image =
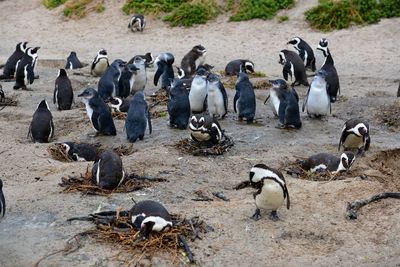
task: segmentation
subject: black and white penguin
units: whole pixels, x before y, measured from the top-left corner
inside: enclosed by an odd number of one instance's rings
[[[328,171],[334,174],[345,171],[348,171],[351,167],[355,159],[355,155],[352,152],[346,151],[341,154],[340,158],[334,155],[327,153],[320,153],[312,156],[307,159],[301,163],[301,166],[304,170],[312,172],[323,172]]]
[[[145,15],[140,14],[136,14],[131,17],[131,18],[128,25],[128,28],[130,28],[132,32],[140,31],[141,32],[144,30],[146,23],[144,16]]]
[[[314,54],[315,54],[315,58],[316,70],[317,71],[321,69],[324,63],[326,58],[328,55],[329,48],[328,47],[329,42],[328,41],[326,38],[321,38],[317,47]]]
[[[289,75],[292,81],[294,75],[294,81],[291,85],[299,85],[301,84],[305,86],[309,86],[305,69],[303,62],[299,55],[296,52],[288,50],[284,49],[286,50],[282,50],[279,54],[279,63],[283,65],[283,76],[286,81],[289,81]]]
[[[256,210],[252,218],[255,220],[259,220],[261,217],[261,209],[271,211],[269,217],[271,220],[275,221],[279,220],[277,210],[283,205],[285,200],[287,209],[291,208],[290,207],[290,200],[288,191],[286,183],[283,174],[279,171],[273,168],[268,167],[264,164],[258,164],[251,168],[249,175],[251,185],[258,190],[258,191],[253,194],[255,201],[256,206]]]
[[[121,75],[118,81],[118,96],[124,98],[128,97],[130,95],[132,87],[134,83],[135,76],[138,69],[134,64],[126,64],[122,70]]]
[[[304,63],[304,66],[312,71],[315,71],[316,69],[314,53],[312,49],[308,43],[301,38],[299,37],[294,37],[286,44],[291,44],[296,50],[300,57]]]
[[[196,72],[196,71],[199,66],[204,64],[206,57],[206,55],[207,51],[205,47],[201,45],[196,45],[184,56],[181,62],[181,68],[185,73],[185,74],[189,76],[193,76]]]
[[[134,95],[130,104],[127,116],[125,122],[125,126],[128,140],[131,142],[136,142],[136,139],[143,140],[145,132],[147,127],[149,128],[149,134],[153,133],[152,132],[151,116],[145,98],[143,91],[139,91]]]
[[[173,71],[174,56],[170,53],[161,53],[156,59],[154,64],[155,64],[154,84],[156,87],[161,76],[161,89],[163,89],[169,91],[170,85],[171,87],[171,82],[174,78],[174,69]]]
[[[103,189],[115,189],[123,182],[125,177],[125,173],[123,169],[122,161],[120,157],[117,153],[112,150],[106,150],[100,154],[98,160],[94,164],[92,168],[92,182],[98,186]]]
[[[6,203],[3,191],[2,188],[3,190],[3,183],[1,178],[0,181],[0,217],[4,217],[5,215],[6,207]]]
[[[38,106],[34,114],[33,113],[33,118],[31,122],[28,134],[28,138],[29,136],[33,142],[46,143],[50,142],[50,139],[53,138],[54,133],[54,129],[53,118],[46,100],[42,100]]]
[[[326,73],[326,78],[325,78],[328,85],[330,100],[332,103],[336,102],[338,93],[340,94],[340,86],[339,79],[336,68],[335,69],[334,62],[330,53],[328,49],[328,54],[322,67],[321,70],[324,70]]]
[[[152,231],[157,232],[161,232],[173,227],[172,219],[169,213],[165,207],[161,204],[155,201],[149,200],[145,200],[137,203],[133,206],[129,212],[129,216],[133,225],[138,229],[140,229],[141,236],[147,239]]]
[[[179,129],[186,129],[188,125],[190,116],[191,114],[191,110],[187,87],[184,81],[178,79],[174,79],[172,83],[169,95],[169,98],[167,106],[169,115],[170,126],[175,127]]]
[[[191,84],[191,88],[189,94],[189,98],[191,110],[194,113],[201,113],[205,111],[207,107],[207,77],[208,73],[206,69],[202,67],[200,67],[196,70],[196,74],[193,79]]]
[[[92,125],[97,132],[97,134],[109,135],[114,136],[117,134],[113,119],[109,108],[103,100],[95,89],[91,88],[87,88],[77,97],[83,97],[82,102],[85,104],[87,113],[88,116]]]
[[[113,112],[128,112],[129,107],[131,102],[133,98],[133,95],[129,95],[127,98],[117,97],[110,98],[109,105]]]
[[[69,78],[68,77],[66,72],[65,69],[60,69],[57,77],[55,83],[55,87],[53,97],[53,102],[54,104],[58,103],[58,109],[61,110],[70,110],[73,102],[73,92],[72,85]]]
[[[133,63],[132,63],[137,69],[134,73],[133,77],[133,81],[130,92],[133,96],[136,92],[140,91],[144,91],[147,81],[146,63],[146,59],[143,58],[139,56],[137,56],[136,58],[135,56]]]
[[[8,58],[5,65],[3,69],[3,73],[0,77],[1,81],[3,79],[10,79],[14,78],[16,69],[16,65],[19,60],[24,56],[26,49],[27,43],[29,42],[21,42],[16,45],[16,46],[15,50],[12,55]]]
[[[220,80],[219,76],[211,73],[207,77],[207,103],[208,109],[210,116],[215,117],[215,116],[219,117],[223,119],[227,113],[228,109],[228,97],[224,86]]]
[[[75,161],[95,161],[98,155],[98,151],[97,147],[91,144],[83,143],[65,142],[60,144],[64,151],[69,157],[71,159]]]
[[[254,73],[254,64],[252,61],[243,59],[239,59],[231,61],[226,65],[225,70],[225,75],[231,76],[239,74],[240,71],[242,66],[244,66],[244,72],[247,73]]]
[[[196,114],[191,117],[189,127],[191,133],[191,137],[194,141],[199,142],[209,142],[213,145],[218,144],[222,140],[224,132],[216,119],[204,114]]]
[[[329,87],[326,80],[326,72],[323,70],[319,70],[313,79],[308,90],[305,98],[303,103],[302,110],[304,112],[306,108],[309,117],[316,116],[314,117],[319,117],[328,115],[328,113],[331,113],[331,103],[329,93]]]
[[[91,66],[91,74],[94,76],[100,77],[106,71],[109,66],[108,55],[106,50],[104,49],[100,49],[97,55],[94,59]]]
[[[238,76],[237,81],[235,87],[236,91],[233,104],[235,113],[238,113],[239,120],[245,119],[248,123],[252,123],[255,115],[256,107],[256,100],[254,91],[253,86],[248,77],[246,73],[240,72]]]
[[[83,66],[79,59],[78,59],[77,55],[75,51],[71,51],[69,56],[67,57],[67,61],[65,67],[65,69],[71,69],[69,70],[83,68]]]
[[[146,63],[145,63],[147,68],[153,67],[151,66],[153,65],[155,60],[151,52],[148,52],[144,55],[137,55],[133,57],[129,62],[128,60],[128,64],[132,64],[135,58],[137,57],[141,57],[145,59]]]
[[[17,62],[16,67],[16,72],[15,76],[16,80],[13,89],[17,90],[21,88],[22,89],[26,90],[26,86],[33,83],[34,81],[34,69],[38,55],[37,53],[40,48],[41,47],[36,47],[34,48],[27,48],[23,57]]]
[[[342,145],[345,151],[350,150],[350,151],[357,150],[357,155],[362,154],[369,149],[370,145],[370,130],[368,122],[362,119],[356,118],[352,118],[345,122],[342,130],[338,148],[339,151]]]
[[[99,95],[103,98],[104,101],[108,101],[111,97],[118,96],[120,96],[119,87],[119,80],[121,76],[122,71],[126,64],[126,62],[120,59],[117,59],[113,61],[113,62],[102,75],[99,81],[98,86],[98,91]]]

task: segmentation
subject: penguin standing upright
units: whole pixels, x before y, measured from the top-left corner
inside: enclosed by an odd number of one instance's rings
[[[14,89],[16,90],[21,88],[22,89],[26,90],[26,86],[33,83],[34,81],[34,69],[36,62],[38,56],[37,53],[40,48],[41,47],[37,47],[33,48],[27,48],[23,57],[17,62],[16,67],[16,73],[15,77],[16,79],[15,84],[13,88]]]
[[[324,116],[331,112],[331,105],[329,93],[329,87],[326,81],[326,73],[324,70],[320,70],[315,76],[312,81],[308,90],[305,98],[303,104],[302,111],[304,111],[306,107],[308,116],[312,116],[319,117]]]
[[[339,79],[336,68],[335,69],[334,62],[330,53],[327,49],[328,53],[327,56],[323,65],[320,70],[324,70],[326,72],[326,76],[325,78],[328,86],[330,98],[331,103],[332,103],[336,102],[338,93],[340,94],[340,86]]]
[[[196,74],[192,81],[191,86],[191,88],[189,94],[189,98],[191,110],[194,113],[200,113],[205,111],[207,106],[206,107],[207,101],[206,103],[207,91],[207,77],[208,73],[205,68],[201,67],[200,67],[196,70]]]
[[[312,49],[309,44],[299,37],[294,37],[286,44],[292,44],[296,50],[302,60],[303,60],[305,68],[307,68],[311,70],[311,71],[315,71],[316,69],[314,53]]]
[[[132,84],[130,93],[133,95],[137,92],[139,91],[143,91],[145,88],[147,81],[146,63],[146,59],[143,58],[139,56],[138,56],[134,58],[133,64],[138,69],[134,72]]]
[[[181,62],[181,68],[184,72],[186,75],[190,76],[194,75],[196,71],[199,66],[204,64],[206,56],[207,51],[205,47],[201,45],[196,45],[184,56]]]
[[[228,99],[226,91],[218,75],[214,74],[209,74],[207,77],[207,104],[209,113],[211,117],[217,116],[223,119],[227,113]]]
[[[117,153],[112,150],[107,150],[100,154],[98,160],[94,164],[92,168],[92,182],[98,186],[102,189],[114,189],[118,187],[123,181],[125,176],[125,173],[123,169],[122,161],[120,157]]]
[[[125,126],[128,140],[131,142],[135,142],[139,137],[139,140],[143,140],[146,129],[148,124],[149,130],[149,134],[153,133],[152,132],[151,118],[150,115],[143,91],[139,91],[134,95],[130,104],[127,117],[126,116]]]
[[[106,70],[109,66],[108,55],[106,50],[104,49],[100,49],[97,55],[94,59],[91,66],[91,74],[94,76],[100,77]]]
[[[280,58],[279,63],[283,65],[283,76],[286,81],[288,81],[290,75],[291,80],[293,80],[293,75],[294,77],[294,81],[291,85],[299,85],[301,84],[305,86],[309,86],[309,84],[307,80],[307,77],[304,64],[302,60],[299,55],[295,52],[291,51],[285,49],[280,51],[279,56]]]
[[[225,74],[229,76],[231,76],[239,74],[240,71],[242,66],[244,66],[244,70],[242,70],[246,73],[254,73],[254,64],[252,61],[248,60],[240,59],[238,59],[236,60],[231,61],[226,65],[225,70]]]
[[[137,202],[129,212],[129,216],[133,225],[138,229],[140,229],[140,235],[147,239],[152,231],[157,232],[161,232],[167,229],[172,227],[172,220],[171,216],[165,207],[156,201],[148,200]]]
[[[15,50],[12,55],[8,58],[5,65],[3,69],[3,75],[0,75],[0,79],[10,79],[14,78],[16,69],[16,65],[19,60],[24,56],[26,49],[27,43],[29,42],[21,42],[16,45],[16,46]]]
[[[176,79],[172,82],[167,106],[169,115],[170,126],[175,127],[179,129],[186,129],[189,122],[189,118],[191,113],[191,109],[190,104],[188,93],[187,86],[183,80]]]
[[[279,111],[280,102],[285,91],[285,90],[289,90],[287,84],[284,80],[280,79],[276,79],[278,80],[269,80],[272,86],[269,95],[264,102],[264,105],[270,98],[270,105],[274,115],[278,117]]]
[[[274,221],[280,220],[276,211],[283,205],[285,200],[287,209],[291,208],[290,207],[290,200],[288,191],[286,183],[284,177],[281,172],[273,168],[268,167],[264,164],[258,164],[251,168],[249,176],[251,185],[258,190],[258,191],[253,194],[255,201],[256,206],[256,210],[252,217],[255,220],[259,220],[261,217],[261,209],[267,210],[271,211],[269,218]]]
[[[356,118],[352,118],[345,122],[342,130],[338,148],[339,151],[342,145],[345,151],[350,150],[358,150],[357,155],[361,155],[370,148],[370,137],[369,133],[370,131],[368,122],[362,119]]]
[[[77,55],[75,51],[72,51],[68,57],[67,56],[67,61],[65,67],[65,69],[76,69],[83,68],[83,66],[79,59],[78,59]]]
[[[39,104],[34,114],[29,128],[28,137],[30,137],[33,142],[46,143],[50,142],[50,139],[53,138],[54,133],[54,129],[53,118],[48,106],[46,100],[42,100]]]
[[[60,144],[64,151],[69,157],[71,159],[75,161],[95,161],[98,155],[98,150],[96,146],[90,144],[84,143],[65,142]]]
[[[115,136],[117,134],[113,119],[109,108],[103,100],[95,89],[91,88],[87,88],[77,97],[83,97],[82,101],[86,107],[87,114],[93,127],[97,132],[96,134],[99,134]]]
[[[119,80],[121,76],[122,70],[125,66],[126,62],[120,59],[117,59],[113,61],[113,62],[107,69],[103,74],[100,79],[98,85],[98,91],[99,95],[103,98],[103,100],[107,101],[112,97],[116,96],[120,96],[119,89]]]
[[[280,124],[279,122],[278,128],[286,129],[290,128],[291,129],[297,129],[301,128],[302,124],[300,118],[300,114],[298,102],[299,101],[297,92],[295,90],[293,86],[291,89],[285,90],[281,96],[280,101],[278,113]]]
[[[134,82],[136,72],[139,70],[134,64],[131,64],[127,63],[123,69],[122,69],[120,77],[118,81],[118,97],[126,98],[130,95],[131,89]]]
[[[170,53],[162,53],[156,58],[155,63],[155,69],[156,67],[154,78],[154,84],[156,87],[161,76],[161,89],[167,90],[167,92],[168,92],[171,85],[171,80],[175,79],[174,78],[174,69],[173,71],[174,56]]]
[[[138,31],[142,32],[144,30],[146,23],[144,16],[145,15],[140,14],[136,14],[131,17],[131,18],[128,25],[128,28],[130,28],[132,32]]]
[[[61,110],[70,110],[73,100],[73,91],[71,83],[69,79],[65,70],[66,69],[60,69],[57,77],[55,83],[55,87],[53,97],[53,102],[54,104],[58,103],[58,109]]]
[[[1,178],[0,181],[0,217],[4,217],[5,215],[6,207],[6,203],[3,191],[2,188],[3,190],[3,182]]]
[[[325,38],[321,38],[317,47],[314,54],[315,54],[315,57],[316,71],[319,71],[322,67],[328,54],[328,49],[329,51],[328,45],[329,43],[327,39]]]
[[[190,121],[189,128],[191,133],[191,137],[194,141],[199,142],[209,142],[213,145],[217,144],[222,141],[223,135],[223,131],[217,120],[209,116],[202,114],[193,115]]]
[[[239,120],[246,119],[247,123],[252,123],[255,115],[256,107],[256,100],[254,91],[253,86],[250,81],[246,73],[240,72],[235,86],[236,92],[234,98],[234,102],[233,104],[235,113],[238,113]]]
[[[312,156],[305,160],[306,161],[301,162],[301,166],[304,170],[312,172],[323,172],[328,171],[334,174],[345,171],[348,171],[351,167],[355,159],[355,155],[350,151],[346,151],[341,154],[340,159],[334,155],[327,153],[320,153]]]

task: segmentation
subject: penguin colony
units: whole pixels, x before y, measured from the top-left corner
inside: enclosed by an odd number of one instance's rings
[[[78,96],[85,105],[90,124],[96,131],[95,135],[116,136],[117,131],[110,111],[128,112],[124,129],[129,142],[143,140],[147,129],[152,135],[152,125],[148,106],[146,100],[147,69],[154,65],[155,71],[153,84],[166,91],[169,98],[167,106],[168,110],[170,127],[184,130],[189,128],[191,138],[196,142],[207,142],[211,145],[218,144],[223,137],[224,132],[218,121],[226,118],[228,111],[228,98],[225,88],[218,75],[212,71],[213,66],[205,64],[207,49],[201,45],[195,45],[182,59],[176,79],[174,69],[175,56],[170,52],[160,53],[155,59],[151,53],[134,56],[129,62],[116,58],[110,65],[106,49],[100,49],[93,61],[90,70],[92,76],[99,77],[98,88],[85,88]],[[293,45],[294,50],[282,49],[277,56],[283,67],[282,76],[270,81],[271,87],[265,104],[269,101],[273,113],[279,121],[276,128],[285,129],[299,129],[303,126],[300,119],[299,98],[294,86],[307,86],[308,90],[302,106],[302,111],[313,117],[328,116],[340,90],[339,79],[332,56],[328,48],[328,39],[322,38],[314,52],[309,44],[298,36],[288,40],[287,45]],[[364,154],[370,147],[370,130],[368,122],[362,119],[352,118],[345,122],[339,140],[339,148],[344,150],[340,157],[322,152],[312,156],[302,162],[303,168],[312,172],[328,171],[334,173],[350,170],[357,156]],[[263,210],[269,211],[269,218],[274,221],[279,220],[278,211],[284,204],[289,210],[290,202],[288,186],[282,173],[278,170],[261,163],[250,168],[249,183],[257,191],[253,193],[256,209],[251,218],[259,221]],[[61,144],[66,153],[75,161],[94,161],[92,169],[92,182],[101,188],[113,189],[119,186],[125,179],[125,173],[120,156],[112,151],[105,151],[98,156],[95,147],[87,144],[76,144],[72,142],[65,142]],[[235,86],[236,93],[233,100],[233,109],[239,120],[254,123],[256,112],[256,100],[253,86],[247,74],[255,72],[255,64],[247,59],[234,59],[226,65],[225,74],[238,76]],[[27,47],[27,42],[17,43],[15,50],[7,61],[0,79],[15,79],[14,89],[25,89],[35,81],[34,70],[38,55],[39,47]],[[143,237],[147,238],[153,230],[159,232],[172,227],[171,216],[163,205],[155,201],[147,200],[135,204],[130,211],[131,223],[139,229]],[[71,109],[74,99],[73,89],[66,70],[81,68],[82,64],[78,58],[76,52],[72,51],[68,57],[65,69],[60,69],[55,80],[53,100],[59,111]],[[33,115],[28,134],[33,142],[50,142],[55,134],[52,114],[46,100],[42,100]],[[143,14],[136,14],[131,19],[128,26],[133,32],[137,31],[142,32],[146,26]],[[2,189],[4,184],[0,178],[0,218],[5,215],[6,204]],[[314,71],[314,77],[309,83],[306,71]]]

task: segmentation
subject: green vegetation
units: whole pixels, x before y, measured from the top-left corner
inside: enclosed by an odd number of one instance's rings
[[[285,15],[283,16],[278,16],[278,17],[277,20],[278,18],[278,23],[281,23],[288,20],[289,18],[289,17]]]
[[[293,0],[248,0],[234,1],[232,0],[227,2],[227,7],[231,9],[233,14],[230,18],[230,21],[239,21],[255,19],[255,18],[264,19],[264,20],[273,18],[276,14],[278,10],[282,9],[286,9],[292,7],[295,1]]]
[[[325,31],[330,31],[334,29],[340,29],[347,28],[352,24],[368,24],[378,22],[383,17],[389,17],[400,16],[400,1],[396,0],[383,0],[379,1],[375,0],[319,0],[319,5],[308,10],[305,13],[306,18],[313,27]]]
[[[65,3],[68,0],[42,0],[42,2],[45,7],[50,9],[55,8]]]
[[[131,14],[137,13],[146,14],[159,14],[163,12],[170,12],[181,5],[182,4],[189,2],[188,0],[144,0],[140,1],[136,0],[127,0],[122,9],[124,13],[128,15]]]
[[[98,13],[102,12],[106,9],[105,8],[104,4],[103,6],[104,0],[68,0],[64,5],[65,7],[63,11],[64,16],[71,18],[77,19],[81,18],[85,16],[89,13],[93,11],[97,12]]]

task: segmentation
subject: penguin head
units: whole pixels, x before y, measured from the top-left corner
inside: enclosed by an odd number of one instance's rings
[[[134,65],[136,64],[128,64],[127,66],[126,64],[126,68],[129,72],[133,73],[137,71],[138,70],[140,69],[136,66]]]
[[[250,61],[245,61],[244,64],[244,68],[247,73],[248,70],[248,72],[252,73],[256,72],[254,70],[254,63]]]
[[[157,63],[157,61],[162,61],[169,65],[172,65],[174,62],[174,57],[171,53],[165,52],[167,53],[161,53],[157,58],[155,62]]]
[[[289,76],[290,76],[290,80],[294,79],[293,78],[294,70],[293,64],[291,62],[287,61],[288,62],[285,62],[283,69],[283,76],[286,81],[288,81]]]
[[[200,76],[205,77],[207,76],[208,72],[206,68],[202,66],[199,66],[196,71],[196,76]]]
[[[326,79],[327,73],[324,69],[320,69],[316,74],[316,76],[318,76],[324,79]]]
[[[36,55],[38,51],[40,48],[41,47],[35,47],[31,49],[31,53],[32,55]]]
[[[220,78],[219,75],[212,73],[211,73],[207,75],[207,82],[213,84],[218,83],[220,82]]]
[[[321,38],[319,42],[318,49],[319,47],[324,48],[328,47],[328,40],[325,38]]]
[[[287,89],[288,86],[287,85],[286,81],[282,79],[278,79],[276,80],[270,80],[268,81],[272,84],[273,88],[280,89]]]
[[[201,45],[197,45],[193,47],[192,50],[194,52],[199,55],[205,55],[207,51],[205,47]]]
[[[134,58],[134,60],[133,64],[138,67],[143,66],[145,66],[146,60],[145,58],[138,56]]]
[[[27,47],[27,43],[29,42],[21,42],[17,44],[16,49],[18,51],[24,52],[25,53]]]
[[[116,61],[115,59],[111,65],[120,70],[122,70],[125,66],[127,62],[124,61],[120,59],[116,59]]]
[[[146,214],[144,213],[140,213],[142,214],[131,215],[131,221],[133,225],[135,228],[140,229],[143,221],[146,217]]]
[[[285,55],[283,51],[282,50],[279,54],[279,59],[278,63],[282,65],[284,65],[286,61],[286,59]]]
[[[189,129],[193,131],[198,131],[202,129],[205,123],[206,119],[204,115],[200,114],[196,114],[191,117],[189,125]]]
[[[37,109],[41,109],[50,110],[47,102],[44,98],[39,104],[37,108]]]
[[[302,40],[298,37],[293,37],[292,39],[287,42],[287,44],[292,44],[293,46],[297,46],[301,41]]]
[[[98,96],[98,92],[94,89],[92,88],[88,88],[86,89],[82,92],[82,93],[77,96],[79,97],[83,97],[83,98],[88,100],[96,96]]]
[[[362,135],[363,137],[369,134],[368,131],[368,127],[363,123],[358,123],[353,129],[354,134],[356,134],[356,135],[361,137]]]
[[[76,57],[76,52],[75,51],[71,51],[70,54],[70,56],[72,56]]]
[[[339,170],[342,166],[342,169],[338,171],[345,170],[349,170],[351,167],[355,159],[355,154],[349,151],[345,151],[345,153],[344,151],[340,157],[340,165]]]
[[[172,227],[172,222],[167,220],[162,217],[158,216],[148,216],[142,221],[140,229],[140,235],[145,238],[147,239],[152,231],[159,232],[160,232],[168,228]]]
[[[251,183],[254,184],[258,183],[262,181],[262,178],[264,178],[266,173],[265,173],[268,169],[268,167],[264,164],[255,164],[251,169],[249,174],[249,178]]]
[[[150,67],[154,62],[154,58],[151,52],[147,52],[144,56],[144,58],[146,61],[146,67]]]
[[[106,58],[107,54],[107,51],[104,49],[100,49],[98,52],[98,56],[103,56],[104,57],[105,56]]]
[[[67,155],[69,152],[73,147],[74,143],[70,142],[66,142],[58,144],[64,151]]]
[[[60,68],[58,74],[57,78],[58,77],[66,77],[67,75],[66,70],[62,68]]]

